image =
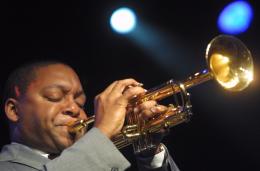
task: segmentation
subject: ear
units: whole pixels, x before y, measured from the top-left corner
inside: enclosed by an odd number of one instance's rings
[[[17,110],[18,101],[17,100],[13,98],[9,98],[5,103],[5,112],[8,119],[13,122],[17,122],[19,118],[19,116]]]

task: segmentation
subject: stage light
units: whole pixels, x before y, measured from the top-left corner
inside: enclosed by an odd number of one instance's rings
[[[114,31],[119,32],[117,33],[125,34],[130,32],[135,28],[136,22],[136,17],[134,13],[131,9],[124,7],[117,9],[112,15],[110,19],[110,24]]]
[[[221,32],[228,34],[239,34],[245,32],[248,28],[249,27],[253,17],[253,11],[251,6],[248,2],[239,0],[241,1],[236,1],[229,4],[223,9],[219,16],[218,21],[218,26]]]

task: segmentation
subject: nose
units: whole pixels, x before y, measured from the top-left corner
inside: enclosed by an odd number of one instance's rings
[[[63,114],[68,115],[72,117],[78,117],[80,113],[80,109],[79,107],[73,99],[69,100],[68,101],[65,108],[64,107]]]

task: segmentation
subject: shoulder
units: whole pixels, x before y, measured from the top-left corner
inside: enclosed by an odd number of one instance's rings
[[[6,161],[0,161],[0,170],[3,171],[15,171],[15,169],[13,165],[13,163]]]
[[[0,171],[35,171],[39,169],[36,169],[27,165],[26,165],[19,163],[8,161],[0,161]]]

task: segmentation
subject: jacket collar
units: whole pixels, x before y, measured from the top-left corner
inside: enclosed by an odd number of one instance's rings
[[[7,161],[11,162],[18,163],[32,167],[36,169],[40,170],[44,167],[42,166],[47,163],[50,159],[44,157],[30,148],[24,145],[16,143],[11,143],[13,144],[5,145],[2,149],[2,150],[0,154],[0,161]]]

